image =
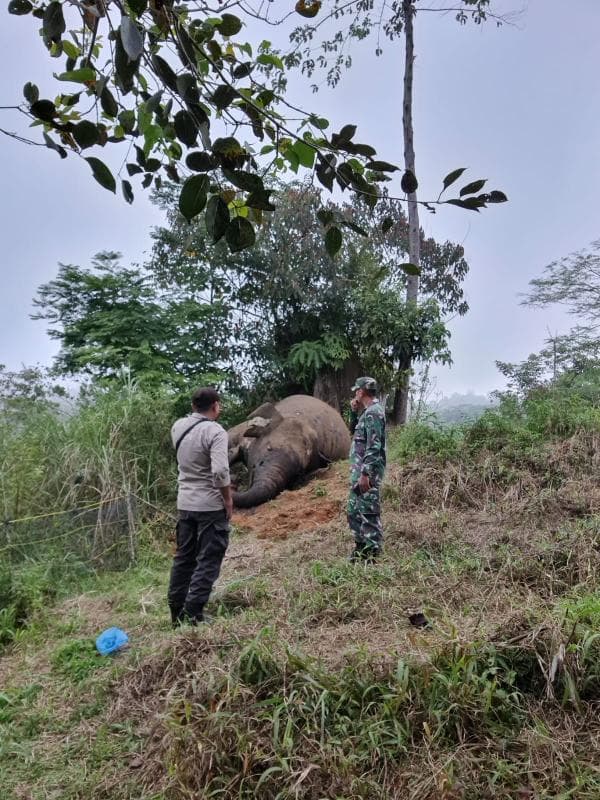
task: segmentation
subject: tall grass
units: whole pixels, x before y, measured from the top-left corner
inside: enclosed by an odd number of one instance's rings
[[[448,427],[434,424],[412,423],[390,435],[390,460],[404,463],[420,456],[433,456],[441,460],[466,459],[485,451],[515,458],[527,457],[549,443],[581,432],[594,433],[600,432],[600,372],[591,370],[584,374],[571,378],[564,377],[554,385],[533,390],[523,400],[511,394],[503,396],[498,406],[487,410],[474,423]]]

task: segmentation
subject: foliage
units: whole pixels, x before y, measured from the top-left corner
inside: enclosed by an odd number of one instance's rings
[[[61,342],[61,349],[55,363],[57,371],[64,374],[86,374],[103,379],[122,378],[124,370],[140,383],[149,386],[164,385],[179,389],[191,387],[193,383],[206,382],[205,376],[212,372],[216,377],[227,365],[223,357],[226,350],[229,309],[215,296],[203,302],[201,296],[182,297],[180,293],[159,288],[150,274],[138,268],[125,268],[119,264],[119,254],[105,251],[93,258],[91,269],[61,264],[57,278],[40,287],[34,305],[39,309],[33,317],[50,322],[49,335]],[[207,291],[214,293],[214,284]]]
[[[543,348],[520,363],[496,362],[498,369],[508,380],[508,389],[522,398],[532,389],[550,385],[563,376],[567,381],[600,365],[600,339],[597,332],[600,321],[600,241],[594,241],[589,249],[571,254],[548,265],[541,276],[530,281],[530,290],[523,301],[524,305],[535,308],[545,308],[551,305],[563,305],[579,323],[566,334],[550,336],[545,340]]]
[[[41,128],[44,144],[64,159],[70,151],[85,159],[94,179],[108,191],[116,192],[118,179],[126,202],[135,199],[130,177],[141,175],[143,188],[160,185],[163,177],[183,182],[178,200],[181,213],[188,221],[204,212],[206,227],[215,242],[223,238],[233,253],[253,245],[263,211],[272,209],[272,187],[263,178],[302,168],[311,171],[330,192],[334,185],[361,195],[372,208],[380,197],[377,184],[398,167],[376,159],[375,149],[355,140],[356,125],[348,124],[328,135],[329,121],[288,101],[286,71],[299,61],[293,55],[283,59],[265,38],[257,47],[238,38],[247,18],[270,20],[234,1],[217,16],[203,0],[176,5],[138,0],[115,8],[109,3],[72,4],[66,1],[11,0],[9,13],[41,20],[40,36],[52,59],[64,57],[63,70],[53,73],[61,88],[53,100],[41,95],[38,87],[30,81],[23,88],[24,102],[10,106]],[[472,210],[507,200],[503,192],[480,193],[485,180],[465,185],[457,198],[429,203],[447,202]],[[96,155],[99,148],[116,150],[127,145],[126,158],[116,177],[108,165]],[[342,229],[331,220],[325,226],[324,237],[331,256],[341,247]],[[385,29],[396,30],[400,12],[394,7],[383,21]],[[463,171],[455,171],[445,178],[442,193]],[[305,3],[298,3],[295,12],[305,17]],[[320,3],[312,3],[310,17],[320,12]],[[481,18],[488,0],[478,0]],[[460,0],[467,10],[473,0]],[[361,12],[362,3],[349,3]]]
[[[170,227],[156,230],[151,270],[161,284],[180,287],[181,292],[192,296],[209,272],[229,305],[232,337],[228,347],[238,366],[238,387],[241,374],[268,393],[286,391],[300,384],[309,390],[320,369],[340,369],[346,360],[361,360],[393,386],[400,361],[410,353],[416,357],[448,361],[447,337],[437,309],[438,301],[443,313],[466,310],[461,283],[468,269],[462,248],[449,242],[439,244],[422,236],[425,253],[422,271],[426,302],[414,309],[399,300],[408,276],[399,266],[406,257],[407,223],[401,212],[385,234],[381,230],[391,207],[386,200],[372,212],[360,202],[342,205],[328,204],[325,212],[348,225],[348,233],[335,263],[328,254],[318,231],[323,212],[319,193],[309,186],[294,183],[281,190],[281,201],[276,212],[267,216],[253,249],[230,257],[221,244],[212,246],[203,225],[184,226],[168,187],[156,199],[167,210]]]
[[[519,459],[541,449],[550,440],[567,438],[581,431],[600,432],[600,371],[588,370],[574,380],[571,375],[566,375],[553,386],[534,389],[522,399],[514,395],[505,395],[496,407],[486,410],[474,421],[458,425],[438,425],[434,417],[432,422],[409,424],[390,438],[390,458],[405,463],[418,456],[432,456],[440,460],[461,459],[468,461],[478,453],[489,452]]]
[[[166,392],[141,390],[133,384],[107,389],[89,389],[67,415],[54,408],[33,407],[21,414],[17,425],[11,415],[0,414],[0,499],[3,517],[9,519],[72,507],[95,501],[99,498],[131,491],[150,499],[169,496],[172,489],[173,461],[168,431],[176,415],[174,404],[176,399]]]
[[[419,456],[434,456],[443,461],[458,457],[463,439],[462,428],[449,426],[443,427],[421,422],[412,422],[393,432],[389,445],[389,457],[392,462],[397,461],[401,463],[409,462]]]

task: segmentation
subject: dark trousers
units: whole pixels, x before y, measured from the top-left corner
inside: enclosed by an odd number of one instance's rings
[[[179,514],[176,531],[177,548],[173,562],[168,593],[168,602],[171,609],[175,614],[183,612],[190,617],[201,616],[203,607],[209,598],[214,583],[218,578],[221,566],[229,541],[229,524],[224,511],[182,511]]]

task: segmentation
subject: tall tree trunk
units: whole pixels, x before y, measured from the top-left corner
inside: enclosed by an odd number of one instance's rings
[[[313,396],[326,402],[341,413],[348,406],[351,395],[351,388],[358,377],[365,374],[365,369],[358,359],[354,357],[346,362],[341,369],[324,368],[317,374],[313,390]]]
[[[403,13],[405,44],[405,61],[403,107],[403,126],[405,170],[409,170],[416,175],[413,135],[413,120],[412,116],[413,96],[414,36],[414,0],[403,0]],[[409,261],[416,266],[420,266],[420,231],[417,198],[416,191],[408,194],[409,252]],[[402,425],[406,423],[408,410],[410,375],[412,361],[409,357],[407,365],[401,365],[405,371],[394,402],[393,419],[394,424]],[[417,303],[419,288],[419,275],[407,275],[406,303]]]

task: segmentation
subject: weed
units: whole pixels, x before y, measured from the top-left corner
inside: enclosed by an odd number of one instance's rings
[[[75,639],[57,648],[52,657],[53,667],[61,674],[67,677],[76,684],[87,678],[98,669],[105,668],[108,662],[100,657],[92,639]]]

